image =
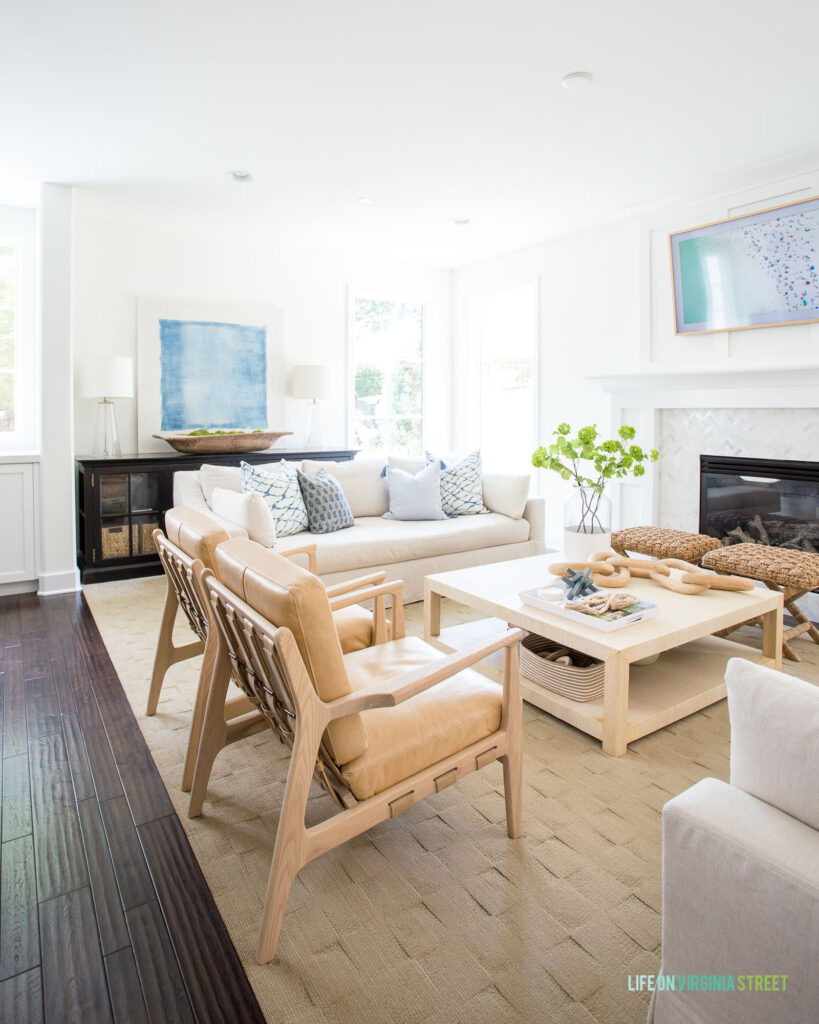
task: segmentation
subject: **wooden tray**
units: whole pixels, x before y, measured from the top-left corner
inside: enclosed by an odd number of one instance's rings
[[[156,438],[166,441],[171,447],[180,452],[190,454],[236,454],[263,451],[269,448],[281,437],[293,435],[293,431],[282,431],[280,432],[250,432],[191,436],[185,432],[163,432],[152,434]]]

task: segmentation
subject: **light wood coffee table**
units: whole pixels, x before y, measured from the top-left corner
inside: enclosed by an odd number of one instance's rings
[[[602,660],[605,667],[603,700],[579,702],[561,696],[523,678],[521,684],[523,699],[602,741],[605,753],[623,756],[629,743],[726,697],[724,674],[728,658],[741,657],[781,669],[782,595],[758,588],[743,592],[709,591],[701,595],[679,595],[650,581],[632,578],[625,591],[661,606],[657,617],[608,633],[521,603],[519,592],[546,585],[549,578],[548,565],[565,559],[564,554],[555,553],[431,575],[425,578],[425,638],[443,650],[459,650],[510,623]],[[748,646],[711,634],[758,616],[763,622],[763,654]],[[441,597],[451,598],[493,618],[441,629]],[[631,668],[632,663],[662,652],[656,664]],[[490,662],[481,671],[499,678]]]

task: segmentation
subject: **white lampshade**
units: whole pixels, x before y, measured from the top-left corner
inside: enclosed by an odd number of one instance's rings
[[[292,378],[292,397],[306,399],[320,399],[328,397],[330,389],[330,384],[328,368],[322,365],[299,365],[293,367]]]
[[[81,397],[88,398],[133,398],[133,360],[128,357],[109,357],[95,356],[84,358],[81,363],[78,384],[78,390]]]

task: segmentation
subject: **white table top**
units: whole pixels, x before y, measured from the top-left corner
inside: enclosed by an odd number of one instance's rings
[[[632,577],[622,590],[659,606],[657,617],[610,632],[573,622],[549,612],[523,603],[518,596],[520,592],[547,585],[552,579],[548,566],[568,559],[560,552],[429,575],[426,579],[431,590],[525,629],[561,642],[601,658],[612,652],[629,651],[631,660],[671,648],[781,607],[781,595],[763,588],[740,592],[710,590],[698,595],[682,595],[649,580]]]

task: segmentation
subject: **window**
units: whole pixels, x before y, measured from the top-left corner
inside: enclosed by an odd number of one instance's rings
[[[36,346],[34,327],[35,315],[34,211],[9,207],[0,207],[0,451],[11,452],[36,451],[39,415]]]
[[[406,456],[421,456],[423,448],[423,306],[401,302],[359,297],[353,297],[351,312],[351,364],[353,397],[352,444],[365,452],[387,451]]]
[[[507,469],[516,472],[531,472],[531,456],[536,438],[536,343],[537,333],[536,290],[534,285],[523,285],[476,297],[472,315],[473,331],[480,351],[480,443],[484,465],[495,470]]]

